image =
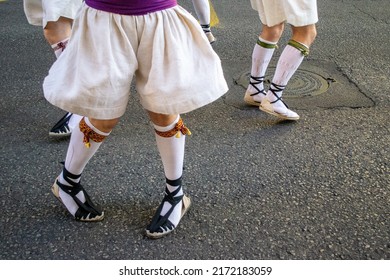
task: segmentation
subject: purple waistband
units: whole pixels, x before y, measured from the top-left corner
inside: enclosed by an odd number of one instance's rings
[[[85,0],[85,3],[89,6],[95,9],[117,14],[130,15],[143,15],[154,12],[159,11],[166,9],[171,8],[177,5],[177,0]]]

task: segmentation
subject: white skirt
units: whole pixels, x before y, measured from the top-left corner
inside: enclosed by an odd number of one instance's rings
[[[48,21],[57,21],[60,17],[64,17],[74,19],[82,3],[82,0],[24,0],[24,11],[27,19],[30,24],[35,25],[41,26],[45,27]]]
[[[271,27],[282,22],[286,22],[294,26],[299,27],[314,24],[318,21],[317,0],[251,0],[251,4],[253,9],[259,12],[260,19],[263,24]]]
[[[188,112],[210,103],[222,96],[228,89],[218,55],[215,53],[196,19],[180,6],[142,16],[127,16],[100,11],[83,4],[79,15],[74,22],[72,35],[66,49],[53,65],[43,83],[44,95],[49,102],[67,111],[81,115],[101,119],[110,119],[122,116],[125,112],[130,94],[130,87],[133,76],[135,76],[136,88],[142,105],[146,110],[163,114],[178,114]]]

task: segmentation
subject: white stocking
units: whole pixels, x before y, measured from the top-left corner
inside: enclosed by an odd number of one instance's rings
[[[84,137],[84,133],[77,126],[72,133],[70,141],[67,152],[65,163],[65,168],[72,174],[76,175],[80,175],[89,161],[96,152],[102,143],[103,142],[95,142],[90,139],[90,146],[88,149],[83,142]],[[79,207],[75,202],[71,196],[66,194],[61,188],[59,192],[61,200],[71,214],[74,215]],[[105,133],[100,131],[93,126],[90,122],[88,118],[84,118],[86,124],[95,132],[99,134],[107,137],[110,133]],[[58,179],[60,183],[64,185],[71,186],[64,178],[62,172]],[[85,202],[84,192],[79,192],[77,196],[81,202]],[[80,177],[79,179],[73,180],[76,184],[80,181]],[[71,180],[73,179],[69,178],[67,178]]]
[[[170,137],[162,137],[156,133],[156,139],[157,145],[161,158],[164,167],[165,177],[170,180],[176,180],[181,178],[183,170],[184,153],[185,143],[185,135],[182,135],[178,138],[174,136]],[[176,226],[180,221],[181,215],[182,201],[176,205],[176,206],[168,219]],[[179,115],[176,120],[171,124],[165,127],[154,125],[154,128],[158,131],[162,132],[166,132],[171,130],[175,127],[180,117]],[[164,216],[171,206],[169,203],[165,202],[160,215]],[[168,192],[172,192],[181,187],[182,186],[172,186],[167,183]],[[175,195],[178,196],[183,195],[182,189]]]

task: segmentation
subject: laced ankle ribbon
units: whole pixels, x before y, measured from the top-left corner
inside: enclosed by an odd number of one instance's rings
[[[278,85],[274,83],[271,83],[271,86],[269,90],[271,91],[276,98],[276,100],[269,103],[273,104],[279,101],[280,101],[288,108],[287,104],[283,101],[282,97],[277,95],[277,93],[283,91],[285,89],[286,85]]]
[[[103,141],[106,137],[107,136],[101,135],[92,130],[86,123],[84,117],[83,117],[80,122],[79,125],[80,130],[84,135],[83,142],[88,149],[90,146],[90,140],[91,140],[98,143]]]
[[[162,137],[169,138],[173,136],[177,137],[175,138],[180,138],[181,136],[181,134],[190,136],[192,134],[190,130],[185,126],[182,119],[180,118],[174,128],[168,131],[164,132],[159,131],[155,129],[156,134]]]
[[[57,180],[56,183],[60,189],[61,189],[66,193],[72,197],[72,198],[79,207],[74,216],[76,220],[87,221],[88,219],[92,219],[97,216],[101,216],[103,212],[101,208],[93,203],[87,192],[85,191],[80,182],[76,183],[71,179],[79,179],[81,176],[81,174],[77,175],[71,173],[63,166],[63,178],[70,186],[62,184]],[[80,192],[84,192],[85,202],[81,202],[77,195]]]
[[[202,27],[202,28],[205,33],[210,32],[211,32],[210,28],[210,24],[205,24],[200,26]]]
[[[169,232],[175,229],[176,226],[169,220],[169,218],[174,209],[175,209],[176,205],[182,201],[184,195],[177,195],[180,191],[182,187],[181,186],[182,179],[181,177],[175,180],[170,180],[166,177],[166,183],[177,188],[174,192],[170,192],[166,186],[164,197],[160,205],[156,211],[155,215],[154,215],[150,224],[147,228],[150,232],[155,233],[160,233]],[[170,203],[170,208],[164,216],[161,215],[161,212],[164,206],[165,202]]]
[[[254,96],[260,94],[266,95],[266,93],[264,89],[260,90],[257,86],[265,82],[265,76],[257,77],[253,77],[255,76],[250,75],[250,85],[257,90],[255,93],[250,94],[250,96]],[[253,82],[251,81],[252,79],[253,81]]]
[[[60,48],[63,52],[64,50],[65,49],[67,45],[69,40],[64,40],[66,41],[60,42],[54,47],[54,51],[60,50]]]

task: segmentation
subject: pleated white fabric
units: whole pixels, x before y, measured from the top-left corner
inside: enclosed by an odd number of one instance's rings
[[[226,93],[228,89],[218,55],[214,52],[196,19],[180,6],[142,16],[127,16],[100,11],[83,4],[79,17],[75,20],[72,36],[65,51],[53,65],[44,81],[43,87],[46,99],[51,103],[67,111],[81,115],[101,119],[110,119],[122,116],[125,112],[130,94],[130,85],[135,75],[136,87],[142,106],[149,111],[164,114],[179,114],[188,112],[210,103]]]
[[[250,0],[253,9],[258,11],[261,22],[266,25],[270,27],[280,23],[285,22],[297,27],[304,26],[316,23],[318,21],[317,0]]]

